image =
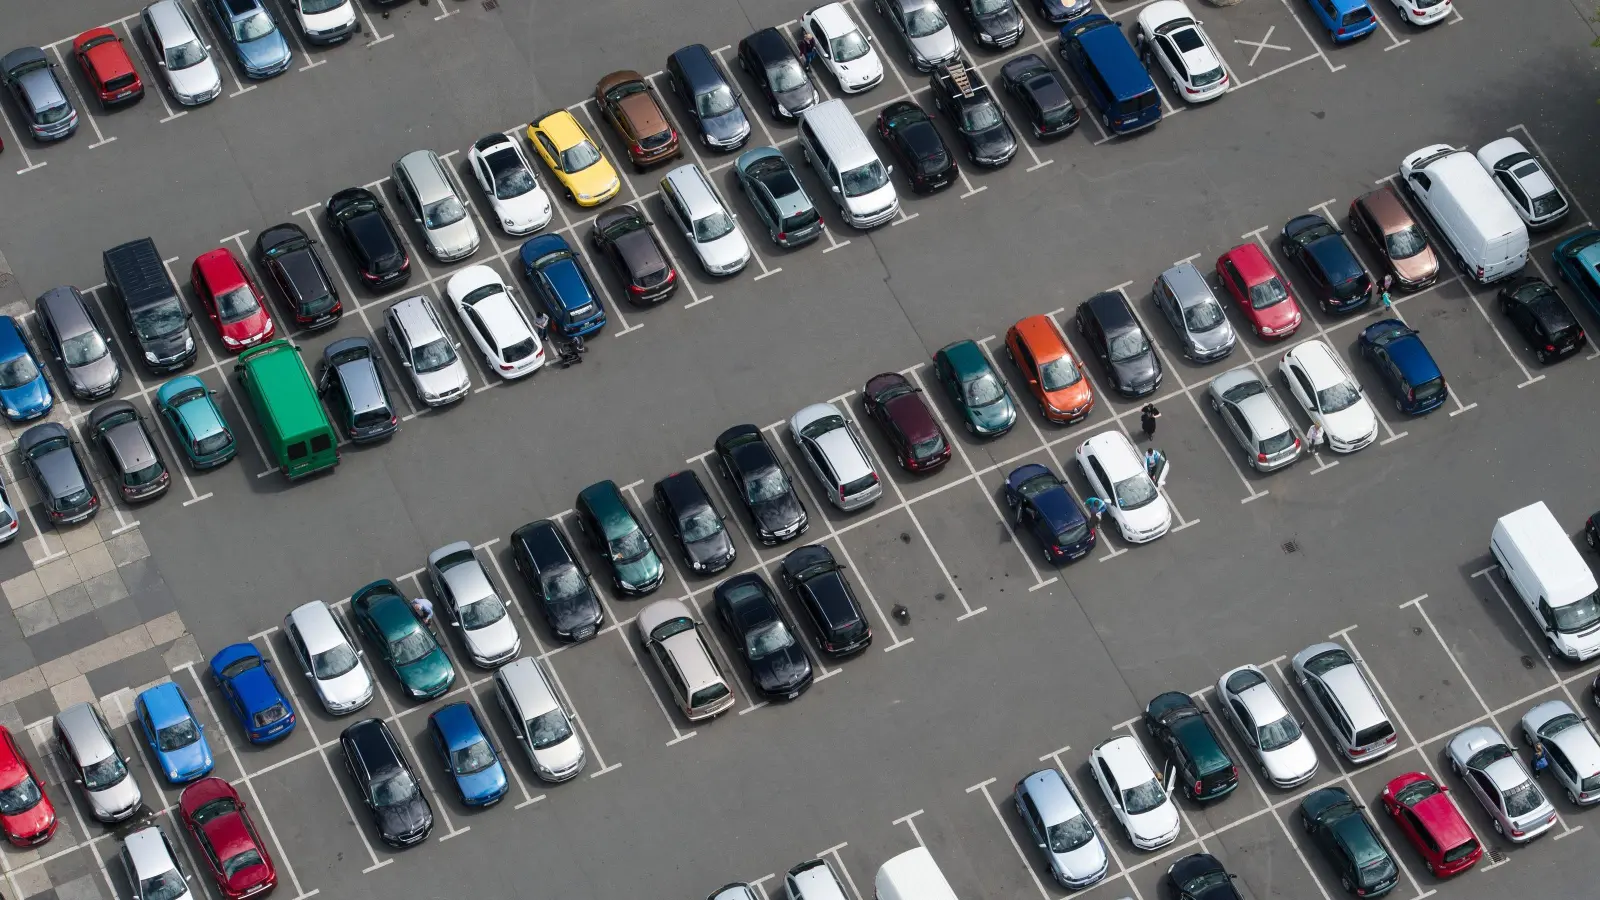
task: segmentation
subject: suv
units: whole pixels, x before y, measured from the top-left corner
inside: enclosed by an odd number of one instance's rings
[[[77,129],[79,117],[56,75],[54,66],[40,47],[23,47],[0,56],[0,76],[8,88],[17,107],[25,116],[30,134],[39,142],[59,141],[71,136]]]
[[[854,428],[845,418],[838,408],[828,403],[816,403],[803,408],[790,419],[791,438],[819,481],[826,490],[830,503],[844,511],[856,510],[871,504],[881,496],[883,491],[879,478]]]
[[[123,400],[112,400],[93,409],[89,414],[87,430],[100,446],[117,477],[118,486],[124,499],[131,502],[153,499],[165,493],[170,484],[170,475],[144,424],[144,418],[132,404]]]
[[[87,702],[81,702],[63,710],[54,717],[53,730],[57,751],[73,780],[83,790],[90,812],[96,820],[110,825],[128,819],[141,809],[142,796],[136,779],[132,777],[126,765],[131,759],[121,755],[109,727],[97,709]]]
[[[448,336],[428,297],[420,295],[397,301],[390,305],[384,315],[385,330],[418,399],[428,407],[443,406],[465,398],[471,387],[470,374],[457,352],[460,346]]]
[[[310,330],[326,328],[336,323],[342,314],[342,302],[315,247],[317,242],[295,223],[281,223],[265,230],[257,237],[255,253],[258,266],[269,274],[289,306],[298,327]]]
[[[122,377],[122,371],[103,333],[88,308],[81,293],[73,286],[62,286],[50,289],[38,298],[35,305],[40,329],[50,352],[65,373],[68,387],[76,398],[87,401],[99,399],[115,391]]]
[[[1166,692],[1150,701],[1144,714],[1145,727],[1162,747],[1177,772],[1187,796],[1197,801],[1213,800],[1232,792],[1238,785],[1237,768],[1207,718],[1208,713],[1199,707],[1189,695],[1179,692]]]
[[[555,637],[565,642],[580,642],[595,637],[604,619],[603,610],[585,564],[577,555],[562,530],[552,520],[539,520],[520,527],[511,534],[510,545],[513,564],[536,601]]]
[[[872,633],[869,623],[845,575],[845,567],[836,562],[830,551],[824,545],[807,545],[790,552],[781,563],[779,573],[782,583],[798,600],[813,628],[819,652],[833,658],[848,656],[865,649],[871,643]]]
[[[1018,153],[1019,143],[999,103],[983,79],[980,70],[963,60],[954,60],[933,68],[930,81],[935,108],[949,118],[966,144],[968,158],[975,165],[996,169],[1010,162]]]
[[[569,780],[581,772],[586,762],[584,746],[573,730],[571,714],[547,678],[541,664],[530,656],[514,660],[494,673],[494,693],[502,713],[511,724],[513,734],[527,755],[540,780],[553,783]]]
[[[424,236],[426,249],[439,262],[452,262],[465,258],[475,253],[481,243],[478,232],[462,198],[437,155],[432,150],[417,150],[403,156],[392,165],[392,175],[399,195]]]
[[[1297,684],[1303,689],[1340,753],[1352,763],[1370,762],[1392,751],[1396,745],[1396,732],[1357,663],[1346,649],[1338,644],[1325,642],[1305,648],[1291,659]]]
[[[773,147],[762,147],[745,152],[736,161],[734,167],[740,188],[750,202],[774,243],[786,249],[802,246],[819,238],[824,229],[821,215],[799,182],[794,169],[782,152]]]
[[[182,106],[197,106],[211,101],[219,97],[222,87],[220,72],[181,0],[158,0],[142,10],[140,14],[145,34],[173,97]]]
[[[197,346],[188,324],[192,315],[185,307],[152,239],[147,237],[124,243],[103,252],[103,268],[107,284],[121,301],[130,334],[147,367],[153,372],[162,373],[180,370],[192,364],[196,357]]]
[[[324,349],[317,385],[319,394],[331,398],[337,424],[349,440],[355,443],[371,442],[392,436],[399,428],[399,418],[387,392],[377,365],[379,358],[374,342],[365,337],[351,337],[334,341]]]
[[[699,625],[683,600],[657,600],[640,611],[636,618],[643,645],[658,667],[661,676],[668,686],[675,703],[690,722],[703,721],[725,712],[735,704],[735,696],[711,652]]]
[[[612,481],[607,480],[592,485],[580,491],[575,506],[575,518],[578,529],[589,541],[594,552],[605,559],[612,570],[613,584],[618,591],[635,596],[642,596],[655,590],[664,578],[665,568],[649,530]]]

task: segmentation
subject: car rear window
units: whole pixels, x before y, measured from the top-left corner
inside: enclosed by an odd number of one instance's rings
[[[781,231],[798,231],[814,224],[820,220],[820,214],[814,207],[783,219]]]
[[[1386,740],[1394,735],[1394,729],[1389,722],[1385,721],[1361,730],[1355,735],[1355,745],[1360,746],[1366,746]]]
[[[322,453],[326,452],[332,448],[332,439],[327,433],[315,435],[311,440],[310,445],[312,452],[318,453]]]
[[[302,441],[293,443],[287,446],[286,451],[286,455],[291,461],[305,458],[308,454],[308,449],[306,443]]]
[[[1080,522],[1056,534],[1056,543],[1061,546],[1069,546],[1085,539],[1088,534],[1089,526],[1087,522]]]
[[[163,465],[157,462],[137,471],[129,472],[124,475],[123,481],[126,486],[135,487],[151,484],[159,480],[164,471]]]
[[[664,267],[655,271],[643,273],[637,277],[636,282],[641,287],[653,287],[665,282],[670,270]]]
[[[507,363],[514,363],[530,356],[536,351],[536,345],[534,339],[530,338],[523,341],[510,345],[503,352],[503,356]]]
[[[937,434],[927,439],[914,443],[911,448],[913,456],[918,459],[925,459],[939,454],[945,451],[946,447],[943,437]]]
[[[1265,439],[1260,442],[1260,452],[1270,455],[1289,449],[1295,443],[1295,437],[1292,431],[1286,431],[1280,434]]]
[[[1134,98],[1119,101],[1112,106],[1111,115],[1115,117],[1132,116],[1140,114],[1159,107],[1160,102],[1159,95],[1153,89]]]
[[[719,683],[694,692],[690,699],[690,705],[694,708],[702,708],[710,705],[729,695],[729,689],[725,684]]]
[[[132,73],[128,73],[107,80],[104,87],[108,90],[118,90],[132,86],[135,82],[137,76]]]
[[[868,626],[865,620],[860,617],[851,622],[833,630],[832,634],[833,642],[837,645],[848,645],[861,639],[868,632]]]
[[[210,435],[197,440],[195,447],[197,453],[204,455],[220,451],[230,444],[232,440],[231,433],[226,430]],[[291,448],[291,458],[293,458],[292,447]]]
[[[853,496],[868,490],[877,485],[878,481],[876,474],[870,474],[847,483],[842,487],[842,491],[845,496]]]
[[[1442,394],[1445,389],[1445,382],[1441,376],[1412,387],[1414,397],[1417,401],[1432,399]]]
[[[1364,6],[1345,13],[1341,20],[1341,25],[1348,26],[1363,24],[1372,18],[1373,15],[1368,7]]]
[[[1447,863],[1453,863],[1461,860],[1467,857],[1477,850],[1479,845],[1477,841],[1473,839],[1470,839],[1457,846],[1449,850],[1443,854],[1443,861]]]
[[[387,424],[392,417],[387,410],[369,410],[355,414],[353,421],[354,426],[358,428],[367,428]]]
[[[639,141],[640,146],[646,150],[651,150],[660,148],[670,142],[673,136],[673,132],[669,129],[655,134],[642,137]]]

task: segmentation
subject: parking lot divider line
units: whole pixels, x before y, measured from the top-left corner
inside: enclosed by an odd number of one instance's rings
[[[1449,659],[1454,667],[1476,699],[1486,715],[1493,715],[1482,695],[1464,669],[1422,604],[1429,595],[1423,594],[1401,605],[1402,609],[1409,607],[1414,607]]]
[[[1335,67],[1326,53],[1317,42],[1299,15],[1294,12],[1289,0],[1281,0],[1284,7],[1308,41],[1329,68],[1330,74],[1346,68],[1343,63]]]
[[[776,142],[772,132],[757,110],[751,109],[747,111],[747,118],[754,121],[759,127],[767,142],[767,146],[775,146]],[[725,71],[732,73],[734,69],[743,70],[742,59],[733,67],[728,66],[724,57],[727,47],[712,52]],[[786,30],[787,26],[779,26],[780,31]],[[739,105],[743,109],[744,105],[741,98]],[[732,77],[737,81],[737,74]]]
[[[4,467],[6,484],[11,485],[18,494],[14,505],[20,506],[33,529],[35,538],[39,541],[40,549],[45,555],[41,559],[31,560],[36,567],[66,554],[65,549],[57,552],[52,552],[44,533],[40,528],[33,511],[33,503],[28,498],[25,487],[15,476],[8,458],[11,452],[16,450],[14,441],[12,447],[7,452],[0,452],[0,466]]]
[[[1379,14],[1374,9],[1372,14],[1378,25],[1390,39],[1391,44],[1382,49],[1386,52],[1393,50],[1410,43],[1410,38],[1398,39],[1389,25],[1384,19],[1384,16]]]
[[[1125,864],[1095,813],[1089,800],[1091,796],[1083,792],[1063,760],[1062,755],[1071,750],[1071,746],[1066,746],[1040,757],[1039,762],[1053,761],[1056,768],[1067,782],[1089,820],[1098,834],[1102,835],[1102,842],[1117,870],[1116,875],[1107,878],[1101,883],[1108,883],[1116,878],[1125,879],[1137,900],[1143,900],[1138,888],[1131,875],[1131,871]]]
[[[1043,900],[1054,900],[1039,877],[1035,867],[1024,853],[1011,828],[1006,822],[987,787],[997,779],[991,778],[984,782],[967,788],[966,793],[981,791],[985,801],[991,810],[997,823],[1007,838],[1023,867]]]
[[[98,840],[114,836],[114,832],[107,831],[92,836],[87,826],[85,818],[79,807],[71,782],[64,778],[57,759],[57,752],[41,753],[57,783],[66,794],[67,805],[71,807],[82,841],[67,850],[84,849],[93,857],[111,896],[116,899],[119,895],[103,859],[94,846]],[[53,855],[36,861],[32,865],[41,865],[57,856]],[[22,866],[14,871],[18,872],[26,871],[30,866]],[[49,740],[54,742],[53,735]],[[16,896],[21,896],[20,890]],[[8,871],[8,878],[12,874]]]
[[[219,63],[218,68],[225,70],[236,85],[237,90],[228,96],[231,98],[255,90],[258,85],[252,84],[247,86],[242,83],[236,71],[235,66],[231,61],[224,60]],[[226,44],[217,37],[210,17],[201,15],[194,18],[201,22],[201,28],[205,32],[205,36],[210,38],[212,46],[221,47]]]
[[[1498,583],[1489,575],[1485,575],[1485,579],[1507,610],[1508,614],[1514,619],[1533,651],[1533,654],[1543,661],[1544,665],[1574,710],[1579,710],[1584,707],[1574,696],[1568,686],[1568,682],[1556,672],[1545,649],[1536,642],[1523,620],[1523,616],[1508,599]]]
[[[842,843],[818,856],[831,854],[837,864],[837,869],[844,877],[855,900],[863,900],[863,896],[857,887],[848,868],[844,863],[838,851],[848,845]]]
[[[281,9],[275,17],[280,24],[279,30],[288,33],[290,42],[293,46],[293,51],[307,60],[307,64],[296,70],[303,72],[326,63],[326,59],[312,59],[309,51],[309,47],[302,39],[301,35],[297,33],[295,28],[285,24],[291,21],[291,17]],[[279,0],[280,7],[288,5],[283,0]]]
[[[75,77],[69,71],[58,44],[52,44],[50,48],[58,63],[58,67],[61,73],[57,80],[66,82],[77,101],[77,108],[88,121],[95,133],[97,141],[89,146],[90,150],[117,140],[115,136],[108,137],[104,135],[96,118],[93,114],[87,101],[79,87]]]
[[[365,32],[374,35],[374,39],[367,41],[366,46],[370,48],[393,38],[395,33],[385,35],[379,34],[371,17],[367,11],[364,4],[359,1],[352,4],[365,21]]]
[[[761,900],[771,900],[763,883],[776,877],[775,873],[769,873],[748,883],[757,890],[760,896]]]
[[[1285,676],[1277,660],[1269,664],[1279,679],[1286,686],[1286,692],[1300,714],[1298,718],[1303,730],[1315,734],[1320,745],[1333,762],[1338,778],[1343,778],[1348,770],[1346,760],[1343,755],[1334,749],[1333,745],[1324,733],[1321,721],[1312,716],[1300,695],[1304,689],[1297,679]]]
[[[1348,646],[1356,661],[1382,697],[1383,701],[1401,727],[1410,743],[1415,747],[1416,741],[1413,733],[1390,699],[1385,689],[1354,643],[1349,633],[1359,626],[1352,625],[1329,636],[1330,640],[1339,638]]]
[[[195,858],[189,846],[191,842],[180,837],[183,832],[175,806],[168,798],[162,784],[163,773],[150,757],[151,752],[139,735],[134,722],[123,703],[122,693],[113,694],[118,711],[124,719],[129,738],[136,745],[138,758],[145,768],[162,804],[163,814],[167,816],[174,840],[187,862],[191,873],[199,873],[204,871],[196,865]],[[199,878],[202,894],[209,899],[213,896],[214,888],[209,878]]]
[[[865,30],[869,38],[882,55],[883,68],[891,70],[903,91],[908,97],[914,93],[900,70],[897,55],[888,51],[888,45],[883,43],[876,35],[868,20],[868,16],[857,0],[845,0],[845,4],[853,8],[855,21]],[[872,6],[876,9],[878,0],[873,0]]]
[[[10,114],[0,107],[0,120],[3,120],[12,138],[12,145],[22,157],[26,167],[16,171],[20,175],[47,165],[46,160],[35,163],[29,157],[27,151],[10,119]]]

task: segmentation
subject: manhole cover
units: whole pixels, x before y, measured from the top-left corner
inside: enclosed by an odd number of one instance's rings
[[[1290,540],[1283,543],[1282,546],[1283,552],[1290,554],[1298,552],[1300,547],[1296,540]]]

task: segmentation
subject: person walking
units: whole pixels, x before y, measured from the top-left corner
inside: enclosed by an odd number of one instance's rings
[[[1089,515],[1091,527],[1098,527],[1107,508],[1106,501],[1096,496],[1091,495],[1085,498],[1084,504]]]
[[[1141,428],[1146,440],[1152,440],[1156,429],[1157,420],[1161,414],[1154,404],[1146,403],[1141,410],[1140,420]]]
[[[1147,472],[1151,478],[1155,478],[1158,468],[1163,460],[1163,454],[1158,450],[1152,446],[1146,450],[1144,461]]]
[[[1391,289],[1393,282],[1393,278],[1391,274],[1385,274],[1381,284],[1381,288],[1379,296],[1381,304],[1381,308],[1385,311],[1391,311],[1393,307],[1391,295]]]
[[[813,66],[819,51],[818,44],[810,31],[802,29],[798,43],[798,47],[805,69],[809,73]]]
[[[1321,443],[1323,435],[1323,430],[1320,425],[1314,423],[1306,430],[1306,442],[1309,448],[1314,452],[1316,447]]]
[[[1534,777],[1537,778],[1549,767],[1550,761],[1548,753],[1543,742],[1535,742],[1533,746],[1533,753],[1532,768]]]
[[[550,317],[542,310],[536,312],[533,321],[534,328],[542,342],[547,341],[550,322]]]

